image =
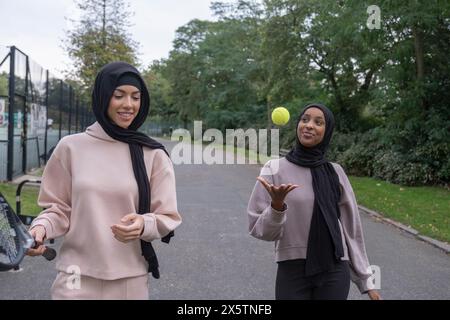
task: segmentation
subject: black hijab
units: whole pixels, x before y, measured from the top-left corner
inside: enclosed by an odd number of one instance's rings
[[[162,149],[169,156],[163,145],[137,130],[146,120],[149,110],[150,99],[148,91],[144,82],[136,68],[124,62],[113,62],[104,66],[96,76],[92,97],[93,111],[97,121],[108,135],[114,139],[128,144],[129,146],[134,175],[137,182],[139,195],[138,214],[150,213],[151,195],[151,190],[144,160],[143,147],[147,147],[153,149]],[[135,85],[141,92],[141,103],[139,111],[136,117],[127,129],[118,126],[111,121],[107,114],[110,101],[114,91],[117,87],[126,84]],[[150,242],[141,241],[142,254],[149,265],[148,272],[152,273],[153,277],[159,278],[158,262],[156,254]],[[162,241],[168,243],[174,234],[173,231],[162,239]]]
[[[332,164],[325,159],[325,154],[328,148],[332,135],[334,127],[334,118],[332,112],[326,107],[320,104],[311,104],[306,106],[300,115],[297,124],[296,131],[303,115],[308,109],[314,107],[319,109],[323,112],[325,119],[325,133],[322,141],[317,145],[310,148],[304,146],[300,143],[297,132],[297,144],[286,156],[287,160],[297,165],[310,168],[311,170],[313,189],[315,198],[309,234],[307,252],[305,273],[307,276],[333,269],[334,265],[340,258],[344,256],[341,234],[338,221],[340,217],[340,212],[338,204],[341,196],[339,180],[338,176]]]

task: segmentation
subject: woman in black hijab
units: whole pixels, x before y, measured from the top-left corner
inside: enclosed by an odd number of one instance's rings
[[[252,235],[263,240],[276,241],[276,259],[278,263],[276,299],[346,299],[349,291],[350,279],[350,271],[362,293],[368,293],[371,299],[380,298],[371,283],[369,265],[362,236],[362,231],[353,192],[350,183],[341,167],[326,160],[325,155],[331,140],[334,127],[334,118],[332,112],[322,104],[312,104],[305,107],[298,120],[296,145],[285,158],[267,163],[261,174],[268,177],[257,177],[260,183],[256,184],[249,203],[249,230]]]
[[[142,148],[147,147],[151,149],[162,149],[169,156],[163,145],[153,139],[142,133],[136,130],[140,128],[147,118],[150,102],[148,90],[138,71],[132,66],[126,63],[120,62],[114,62],[105,66],[97,75],[92,96],[94,114],[98,122],[109,136],[117,140],[128,144],[130,149],[130,154],[132,162],[134,175],[138,184],[139,196],[139,204],[138,214],[144,214],[150,211],[150,187],[143,156]],[[111,99],[114,91],[121,86],[130,86],[138,89],[130,93],[139,91],[140,104],[138,112],[135,117],[115,113],[113,108]],[[158,261],[154,250],[150,242],[146,242],[141,239],[142,254],[149,264],[148,271],[152,273],[153,277],[159,279]],[[175,232],[171,231],[167,236],[163,237],[162,241],[168,243]],[[120,234],[120,225],[114,231]]]
[[[65,137],[58,144],[44,171],[39,201],[45,209],[33,223],[30,232],[35,238],[37,243],[42,243],[45,238],[65,237],[59,255],[60,260],[57,264],[58,275],[52,287],[52,298],[57,299],[148,299],[148,272],[159,279],[158,262],[151,241],[158,239],[168,243],[173,231],[182,221],[177,211],[174,172],[169,156],[163,145],[138,130],[147,118],[150,102],[148,90],[137,69],[125,62],[114,62],[103,67],[96,77],[92,95],[92,106],[97,121],[83,133]],[[65,284],[71,279],[67,267],[76,266],[80,277],[81,285],[77,290],[68,290]],[[40,255],[45,247],[30,250],[29,255]]]

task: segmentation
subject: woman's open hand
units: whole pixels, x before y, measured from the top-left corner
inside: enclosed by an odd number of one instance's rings
[[[299,187],[299,185],[293,184],[282,184],[278,186],[269,183],[263,178],[259,176],[257,179],[263,185],[270,195],[272,200],[272,206],[275,210],[282,211],[284,207],[284,201],[288,193],[298,187]]]

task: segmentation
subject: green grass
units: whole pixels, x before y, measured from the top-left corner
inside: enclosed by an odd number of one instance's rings
[[[358,203],[387,217],[411,227],[417,230],[421,234],[443,241],[450,242],[450,191],[443,188],[435,187],[407,187],[393,184],[372,178],[362,177],[349,177],[354,189]]]
[[[24,186],[21,192],[21,213],[25,215],[37,216],[41,210],[37,204],[37,200],[39,191],[39,187]],[[15,198],[17,186],[12,184],[6,183],[0,183],[0,191],[5,197],[8,202],[16,213],[16,202]]]

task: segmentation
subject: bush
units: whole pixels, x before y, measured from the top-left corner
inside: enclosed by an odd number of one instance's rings
[[[349,175],[375,177],[394,183],[411,186],[416,185],[441,185],[448,186],[450,178],[450,144],[441,138],[434,139],[423,134],[414,134],[407,130],[398,131],[394,129],[378,127],[363,133],[349,133],[335,132],[327,156],[329,160],[340,164]],[[295,142],[295,127],[282,128],[281,147],[289,150]]]
[[[432,174],[427,166],[421,163],[408,162],[405,156],[397,152],[389,150],[386,151],[378,153],[373,160],[373,176],[393,183],[405,185],[412,185],[425,184],[431,181]]]
[[[335,132],[332,138],[330,146],[326,156],[329,161],[337,162],[341,162],[340,156],[346,151],[355,143],[356,139],[356,135],[352,134],[343,133]]]
[[[373,176],[373,159],[378,151],[383,147],[379,139],[377,139],[378,132],[374,129],[363,134],[347,134],[339,133],[335,134],[330,151],[329,159],[332,159],[342,165],[349,174],[359,176]]]
[[[342,134],[337,134],[338,138],[331,150],[333,160],[341,164],[349,174],[359,176],[365,176],[376,177],[393,183],[413,186],[411,185],[439,184],[448,185],[450,176],[449,143],[433,144],[430,143],[418,145],[406,151],[401,149],[398,145],[386,143],[389,139],[389,134],[382,130],[373,130],[359,136],[353,135],[356,142],[350,143],[353,139]]]

